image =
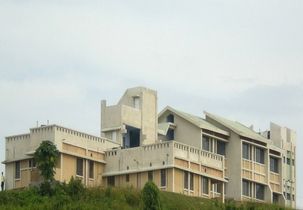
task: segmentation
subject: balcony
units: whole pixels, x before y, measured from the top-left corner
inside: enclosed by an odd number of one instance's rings
[[[134,172],[160,169],[161,168],[178,167],[182,169],[196,172],[202,174],[204,173],[216,177],[223,179],[224,161],[224,157],[216,154],[205,151],[183,144],[172,141],[160,143],[147,145],[134,148],[124,149],[115,149],[106,151],[106,162],[105,175],[115,175]]]

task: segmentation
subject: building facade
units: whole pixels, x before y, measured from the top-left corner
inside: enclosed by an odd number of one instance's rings
[[[127,89],[116,105],[107,106],[106,101],[101,101],[101,137],[94,136],[57,125],[48,125],[30,129],[28,134],[18,135],[6,137],[6,158],[4,162],[6,169],[6,188],[10,189],[39,184],[41,179],[33,158],[34,151],[42,141],[48,140],[54,142],[60,152],[60,156],[56,168],[55,179],[62,182],[67,181],[73,176],[81,179],[86,186],[131,186],[141,189],[147,181],[152,180],[162,190],[200,197],[221,199],[230,198],[241,201],[252,201],[274,203],[294,207],[296,203],[296,135],[293,130],[271,123],[270,130],[258,133],[240,123],[206,112],[204,118],[186,113],[167,106],[158,115],[157,106],[157,95],[156,91],[141,87]]]

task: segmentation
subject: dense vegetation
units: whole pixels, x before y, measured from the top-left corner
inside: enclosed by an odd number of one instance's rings
[[[84,209],[91,210],[103,209],[124,210],[148,209],[144,203],[144,196],[149,196],[153,195],[153,191],[148,195],[144,195],[144,193],[133,188],[84,188],[79,180],[72,179],[68,184],[61,184],[57,183],[52,186],[52,193],[47,193],[43,192],[44,188],[31,188],[19,190],[15,190],[0,192],[0,209],[32,210],[36,210],[40,209],[47,210],[65,209],[78,210]],[[237,203],[233,201],[228,201],[224,204],[216,200],[212,200],[195,197],[190,197],[179,194],[167,192],[159,192],[160,200],[160,208],[163,210],[187,210],[194,209],[217,210],[215,209],[224,210],[281,210],[285,208],[267,204],[245,203]]]

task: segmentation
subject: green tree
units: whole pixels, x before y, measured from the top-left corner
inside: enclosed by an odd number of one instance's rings
[[[160,197],[159,192],[160,194],[158,187],[152,182],[147,182],[144,186],[142,193],[142,197],[144,206],[144,210],[160,210],[161,208]]]
[[[43,141],[40,145],[36,150],[34,154],[34,158],[36,162],[37,166],[37,167],[40,171],[41,174],[44,179],[45,182],[50,182],[54,180],[55,170],[56,161],[57,161],[59,154],[59,152],[54,144],[50,141]]]

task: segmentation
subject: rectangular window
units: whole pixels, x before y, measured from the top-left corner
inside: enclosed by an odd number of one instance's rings
[[[113,131],[112,134],[112,139],[113,141],[117,141],[117,131]]]
[[[107,178],[107,185],[110,186],[115,186],[115,177],[114,176],[110,176],[108,177]]]
[[[89,164],[89,178],[93,179],[94,177],[94,161],[91,161],[90,159]]]
[[[129,174],[126,174],[126,182],[129,182]]]
[[[167,139],[170,140],[174,140],[174,130],[172,129],[168,129],[167,135]]]
[[[160,174],[161,172],[161,187],[165,187],[166,185],[166,169],[161,169]]]
[[[289,200],[291,200],[290,193],[287,193],[286,195],[286,199]]]
[[[188,189],[188,172],[186,171],[184,171],[184,189]]]
[[[203,136],[202,139],[202,149],[208,151],[210,151],[210,141],[209,137],[205,136]]]
[[[81,158],[77,158],[76,173],[76,175],[81,176],[83,176],[83,159]]]
[[[194,177],[193,173],[190,173],[190,177],[189,175],[190,181],[190,190],[192,190],[193,192],[194,188]]]
[[[246,180],[242,180],[242,194],[246,196],[250,196],[250,182]]]
[[[265,189],[264,185],[258,184],[254,185],[256,186],[256,198],[260,200],[264,200],[264,195]]]
[[[279,201],[279,194],[275,193],[273,193],[273,203],[278,203]]]
[[[290,165],[290,158],[287,158],[287,164]]]
[[[16,161],[15,164],[15,179],[20,179],[20,161]]]
[[[296,160],[292,159],[292,165],[295,166],[295,161]]]
[[[270,157],[270,171],[277,173],[279,173],[278,163],[278,159],[273,157]]]
[[[153,181],[153,171],[148,171],[148,181]]]
[[[249,160],[250,158],[250,148],[249,144],[245,143],[242,143],[242,158],[247,159]]]
[[[225,155],[225,146],[226,146],[225,142],[219,141],[217,141],[217,154],[224,155]]]
[[[292,200],[295,201],[295,195],[293,193],[292,198]]]
[[[169,122],[174,123],[174,115],[170,114],[166,117],[166,121]]]
[[[204,177],[202,177],[202,193],[205,194],[209,194],[209,182],[208,178]]]
[[[264,164],[264,149],[262,149],[258,147],[256,147],[256,160],[255,161],[259,163]]]
[[[134,96],[136,97],[133,97],[133,107],[137,109],[141,108],[140,107],[140,98],[138,96]]]

